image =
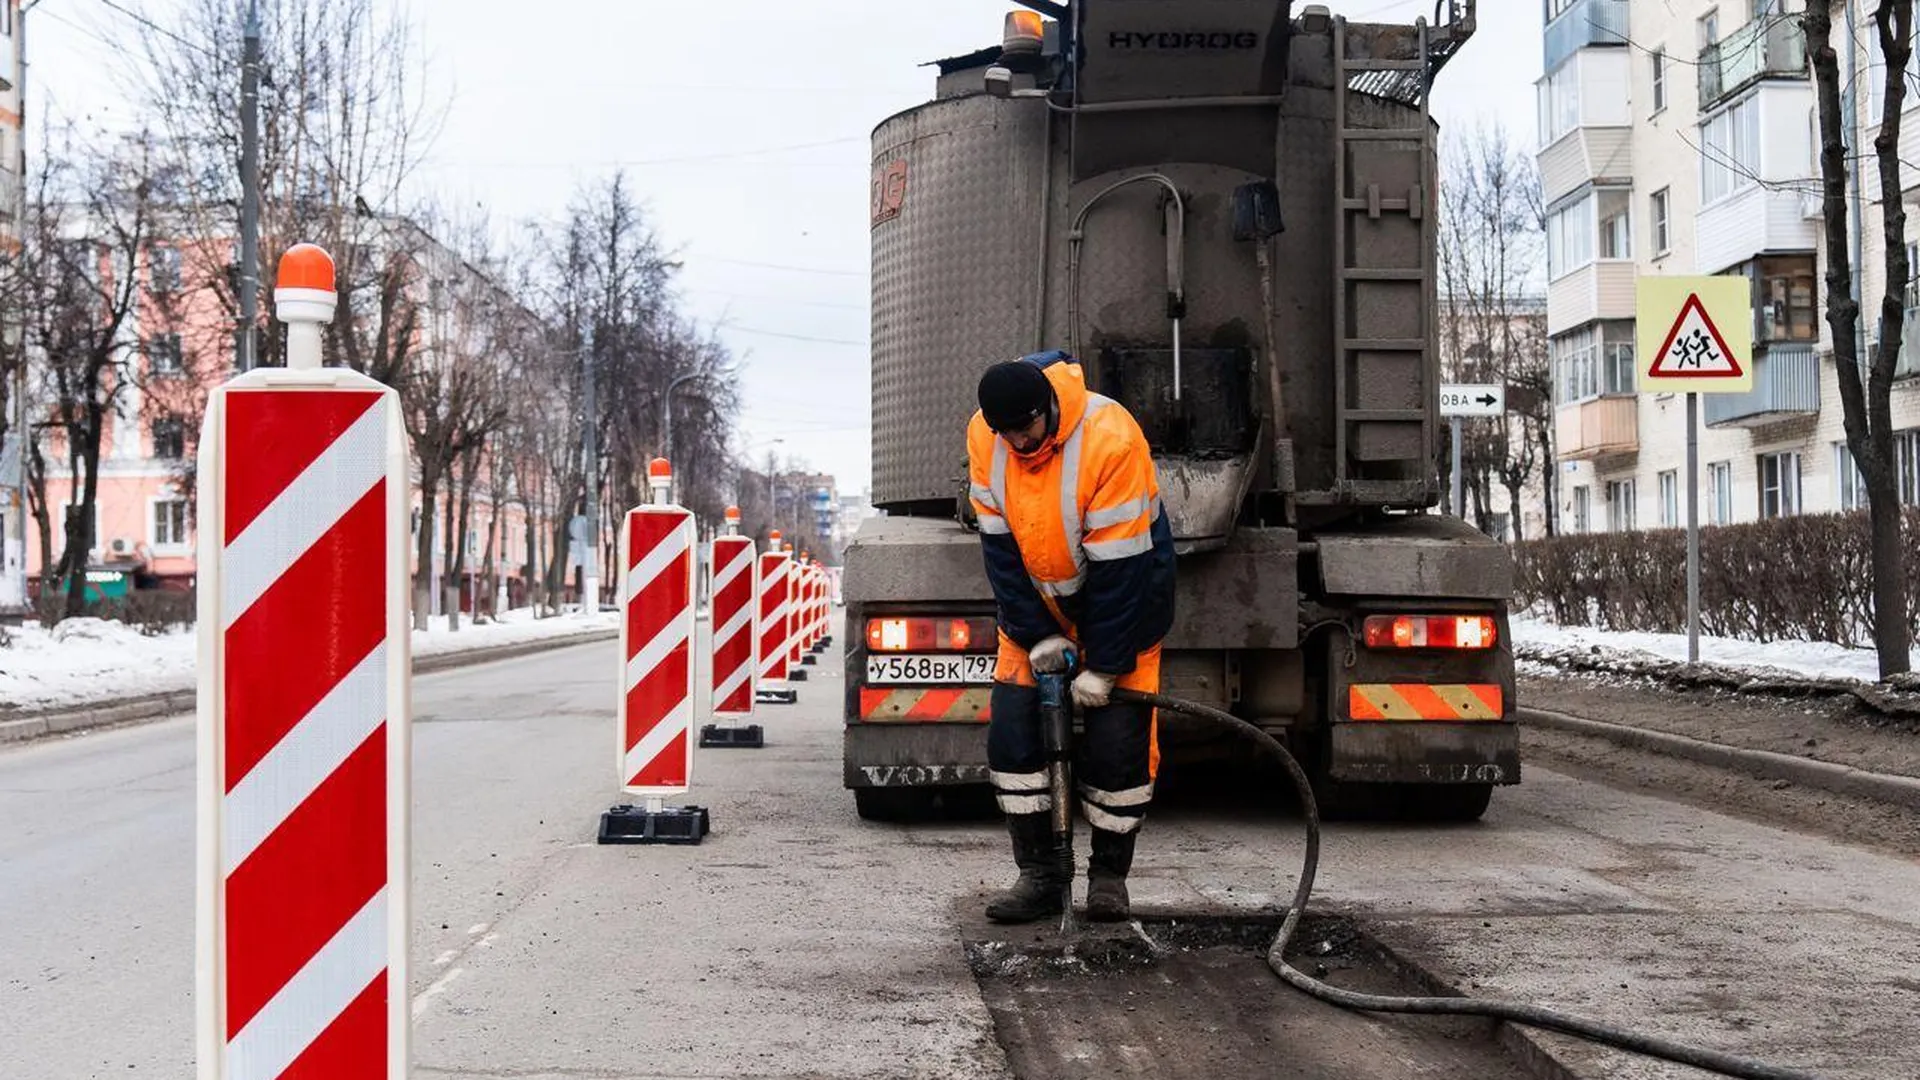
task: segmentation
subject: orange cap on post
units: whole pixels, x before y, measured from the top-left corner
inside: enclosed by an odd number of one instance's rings
[[[336,291],[336,270],[334,261],[326,250],[315,244],[303,242],[295,245],[284,253],[278,265],[276,284],[277,289],[308,289],[332,293]]]
[[[724,519],[731,524],[737,524],[741,519],[741,510],[736,506],[728,506],[724,512]]]
[[[783,534],[781,530],[775,529],[769,529],[769,539],[777,544],[780,540]]]
[[[670,478],[672,473],[670,462],[662,457],[656,457],[649,462],[648,469],[649,478],[654,481],[664,481]]]

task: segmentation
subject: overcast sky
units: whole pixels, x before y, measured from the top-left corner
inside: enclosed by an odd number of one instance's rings
[[[850,0],[556,0],[535,4],[502,0],[414,0],[410,5],[427,59],[426,85],[452,103],[420,183],[454,200],[485,203],[498,219],[555,218],[577,183],[625,164],[661,238],[685,260],[680,282],[691,313],[720,330],[745,367],[741,447],[763,453],[771,439],[784,439],[781,451],[838,476],[843,493],[862,493],[868,482],[868,136],[878,121],[929,96],[933,72],[917,65],[997,42],[1008,0],[934,0],[888,5]],[[103,117],[114,128],[138,123],[103,74],[126,62],[101,44],[132,25],[114,6],[161,16],[174,0],[43,0],[31,15],[32,121],[45,109]],[[1540,0],[1480,0],[1480,33],[1442,75],[1434,109],[1444,128],[1498,119],[1529,147],[1534,131],[1533,90],[1541,59]],[[1354,18],[1409,18],[1434,9],[1431,0],[1333,0],[1328,7]]]

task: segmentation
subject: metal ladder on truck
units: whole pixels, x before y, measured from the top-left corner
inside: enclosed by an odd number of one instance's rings
[[[1422,16],[1413,27],[1368,27],[1352,33],[1345,18],[1334,20],[1335,313],[1335,441],[1333,501],[1420,507],[1440,493],[1431,449],[1438,424],[1433,346],[1437,228],[1430,166],[1434,159],[1429,102],[1432,77],[1473,31],[1473,5],[1471,1],[1437,32]],[[1356,126],[1356,120],[1381,119],[1392,113],[1418,117],[1414,127]]]

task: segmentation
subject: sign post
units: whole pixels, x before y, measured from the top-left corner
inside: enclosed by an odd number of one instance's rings
[[[1716,276],[1644,276],[1637,279],[1637,389],[1641,392],[1680,392],[1685,394],[1686,451],[1688,662],[1699,661],[1698,393],[1750,393],[1753,382],[1751,285],[1745,276],[1720,275]]]
[[[407,444],[396,392],[354,371],[323,366],[321,326],[335,317],[335,266],[324,249],[299,243],[281,257],[275,290],[276,312],[286,327],[286,367],[255,367],[210,392],[198,450],[198,685],[196,931],[197,1061],[200,1080],[332,1075],[402,1080],[409,1072],[409,531]]]
[[[1462,417],[1498,418],[1505,412],[1505,389],[1503,384],[1446,384],[1441,387],[1439,400],[1441,415],[1450,419],[1451,431],[1451,504],[1455,516],[1464,518],[1464,493],[1462,471]]]

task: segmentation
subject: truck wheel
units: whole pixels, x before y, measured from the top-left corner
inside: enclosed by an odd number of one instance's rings
[[[1451,822],[1470,822],[1479,820],[1488,808],[1493,788],[1492,784],[1425,784],[1411,786],[1404,794],[1410,814],[1424,820]]]
[[[858,816],[864,820],[884,822],[896,822],[912,820],[925,816],[932,807],[932,793],[908,788],[861,787],[853,789]]]

